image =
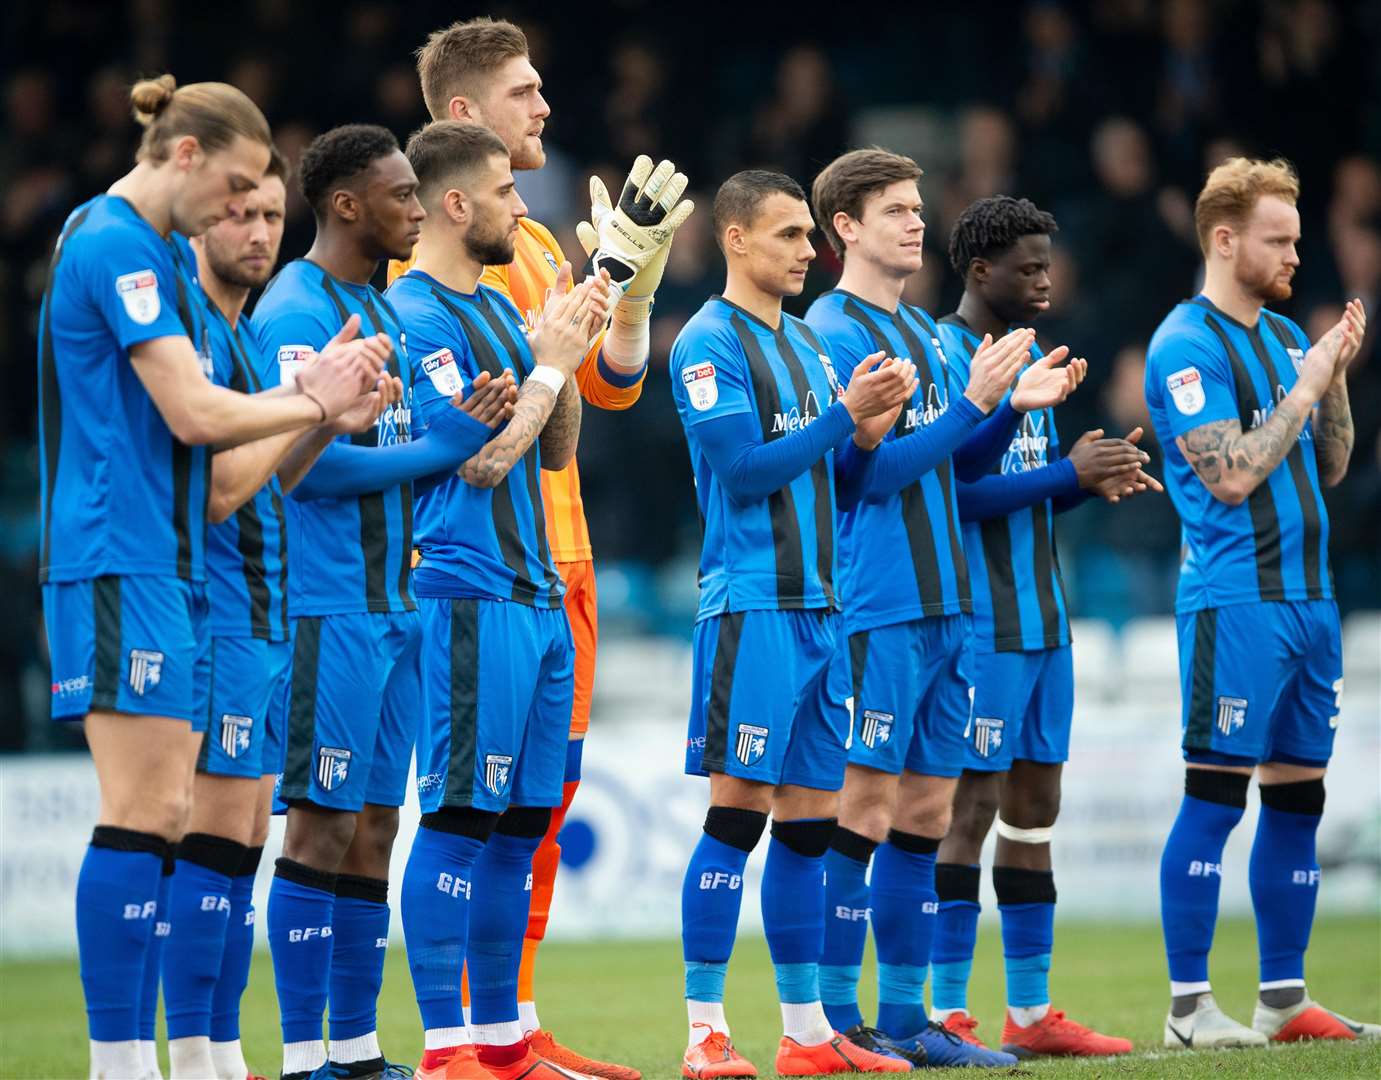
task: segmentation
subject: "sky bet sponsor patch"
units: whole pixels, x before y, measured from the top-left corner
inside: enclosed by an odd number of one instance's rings
[[[716,369],[712,363],[706,362],[685,369],[681,374],[691,406],[698,411],[707,411],[718,401],[718,392],[716,378]]]
[[[1200,373],[1196,367],[1190,366],[1170,374],[1167,378],[1167,386],[1177,409],[1184,415],[1194,415],[1202,410],[1206,402],[1206,398]]]
[[[462,391],[464,387],[463,379],[452,352],[449,348],[442,348],[422,358],[421,362],[424,370],[437,392],[449,398]]]
[[[118,276],[115,281],[116,290],[120,296],[127,314],[138,325],[149,325],[157,319],[161,310],[161,306],[156,275],[150,268]]]

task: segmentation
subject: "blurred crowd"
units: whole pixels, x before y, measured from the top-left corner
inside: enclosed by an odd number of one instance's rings
[[[945,256],[950,225],[970,200],[997,193],[1026,195],[1057,216],[1054,307],[1038,330],[1044,345],[1066,343],[1091,361],[1089,380],[1057,415],[1066,443],[1092,427],[1120,433],[1148,422],[1141,388],[1146,341],[1168,308],[1195,291],[1199,261],[1192,220],[1193,198],[1206,170],[1230,154],[1290,157],[1303,177],[1301,263],[1293,300],[1281,307],[1316,336],[1338,316],[1344,297],[1363,298],[1373,330],[1350,375],[1357,443],[1349,478],[1330,494],[1333,566],[1343,607],[1381,606],[1381,310],[1381,4],[1338,0],[1096,0],[850,10],[836,25],[720,2],[676,6],[621,0],[593,9],[521,2],[486,8],[435,2],[247,0],[218,8],[156,0],[20,0],[2,14],[5,132],[0,148],[0,360],[9,390],[0,400],[0,564],[9,597],[0,627],[0,748],[47,744],[47,691],[37,581],[35,325],[52,243],[68,211],[127,171],[137,139],[126,101],[133,76],[172,70],[181,83],[215,78],[237,84],[262,106],[291,161],[317,132],[344,121],[382,122],[402,138],[426,120],[411,55],[432,28],[483,12],[512,18],[526,29],[552,112],[546,131],[547,168],[518,179],[533,216],[554,228],[569,254],[580,255],[572,225],[588,211],[587,175],[598,171],[614,189],[636,153],[671,157],[690,175],[699,210],[679,233],[654,317],[652,370],[640,405],[621,415],[586,409],[579,457],[609,627],[688,634],[699,539],[688,460],[664,370],[678,327],[724,280],[707,212],[718,180],[745,166],[777,167],[808,185],[822,165],[850,146],[877,144],[915,156],[925,170],[927,263],[907,296],[938,316],[952,310],[961,288]],[[1143,496],[1123,506],[1087,505],[1061,519],[1061,554],[1076,613],[1113,621],[1171,610],[1179,527],[1166,497]],[[314,232],[309,211],[292,198],[283,257],[304,253]],[[836,279],[838,266],[823,243],[797,314]]]

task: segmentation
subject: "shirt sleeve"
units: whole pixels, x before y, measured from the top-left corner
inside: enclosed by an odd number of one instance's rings
[[[453,320],[429,309],[425,311],[409,310],[407,320],[409,344],[409,354],[412,358],[413,406],[420,431],[424,431],[443,409],[452,409],[451,398],[457,393],[468,394],[479,369],[469,341]]]
[[[1157,343],[1148,359],[1146,386],[1147,402],[1153,411],[1159,410],[1166,419],[1170,438],[1176,438],[1194,429],[1210,423],[1240,419],[1234,381],[1226,357],[1199,335],[1180,333]]]
[[[309,310],[286,309],[261,315],[256,311],[255,330],[260,356],[260,382],[266,389],[293,381],[301,367],[315,359],[316,353],[336,334],[319,315]]]
[[[112,228],[99,233],[99,239],[82,245],[80,262],[86,288],[103,319],[122,348],[126,350],[142,342],[169,336],[187,336],[187,331],[178,313],[178,272],[172,250],[166,242],[146,228],[131,226],[127,228]],[[186,282],[185,289],[195,287]]]
[[[673,346],[670,365],[674,397],[684,425],[689,429],[705,421],[736,414],[751,414],[754,409],[748,378],[746,359],[737,341],[728,342],[724,331],[703,332],[699,327],[692,327],[688,333],[684,331]]]

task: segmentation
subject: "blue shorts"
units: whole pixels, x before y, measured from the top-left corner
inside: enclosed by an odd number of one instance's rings
[[[1053,764],[1068,760],[1074,697],[1072,652],[1068,645],[1042,650],[977,653],[972,661],[974,688],[972,709],[965,730],[965,769],[980,772],[1007,772],[1014,760]]]
[[[964,761],[963,730],[969,711],[969,681],[967,675],[971,618],[967,613],[922,618],[855,633],[848,638],[853,691],[853,734],[848,753],[849,763],[896,775],[905,770],[928,776],[955,777],[962,772]]]
[[[1256,602],[1179,614],[1177,618],[1182,695],[1183,750],[1186,761],[1209,764],[1242,765],[1276,762],[1322,767],[1330,760],[1339,713],[1343,680],[1340,623],[1336,605],[1331,599],[1297,602]]]
[[[420,710],[419,663],[421,627],[417,612],[355,613],[295,618],[284,766],[278,796],[288,804],[303,800],[334,810],[359,811],[365,803],[397,807],[405,801],[407,780]]]
[[[292,642],[273,642],[256,637],[212,637],[210,656],[210,715],[197,763],[198,771],[214,775],[253,778],[279,772],[281,739],[270,738],[269,725],[276,718],[270,704],[280,696],[286,680],[292,653]]]
[[[113,575],[73,582],[48,583],[41,587],[51,664],[52,716],[55,720],[80,719],[93,710],[162,717],[189,721],[195,731],[205,730],[208,710],[209,609],[205,584],[165,575]]]
[[[417,743],[417,785],[421,809],[425,814],[446,806],[501,812],[509,806],[554,807],[561,805],[574,691],[575,646],[565,608],[542,609],[507,600],[423,597],[418,599],[423,625],[423,719]]]
[[[825,611],[757,610],[713,616],[696,623],[693,634],[692,702],[689,722],[685,770],[690,775],[724,774],[773,785],[789,784],[833,792],[842,788],[847,755],[849,675],[838,615]]]

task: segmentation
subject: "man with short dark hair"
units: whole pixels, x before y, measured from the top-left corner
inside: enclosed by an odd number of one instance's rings
[[[782,174],[750,170],[726,180],[715,199],[716,238],[729,266],[724,295],[709,299],[677,336],[670,363],[674,397],[687,435],[704,532],[698,613],[693,638],[693,684],[685,771],[710,778],[710,806],[682,888],[682,929],[689,1036],[682,1067],[685,1077],[754,1076],[756,1069],[733,1049],[723,1005],[724,981],[735,935],[746,860],[774,816],[762,891],[763,922],[776,974],[784,1031],[775,1061],[779,1075],[907,1071],[911,1063],[862,1048],[832,1030],[819,1001],[818,966],[824,922],[823,858],[833,827],[849,732],[847,675],[839,659],[835,564],[835,504],[853,499],[861,476],[848,436],[898,408],[914,387],[913,366],[873,353],[859,362],[847,393],[839,389],[829,357],[810,327],[781,311],[782,298],[799,294],[814,251],[809,238],[814,224],[801,187]]]
[[[821,972],[821,994],[832,1023],[858,1041],[942,1066],[1010,1066],[1015,1058],[966,1045],[926,1019],[922,997],[936,907],[934,887],[935,852],[948,824],[968,705],[969,572],[959,535],[956,480],[981,469],[1007,445],[1017,412],[1062,399],[1082,373],[1082,361],[1056,369],[1064,349],[1025,372],[1013,407],[997,409],[1034,340],[1030,330],[1005,330],[986,339],[967,380],[955,380],[931,316],[900,298],[907,279],[922,265],[924,226],[917,163],[881,148],[848,152],[826,167],[813,184],[816,216],[845,265],[839,286],[814,302],[806,317],[844,372],[875,349],[915,362],[919,380],[914,396],[887,426],[863,500],[841,512],[840,583],[852,678],[854,729],[836,829],[827,858],[827,921]],[[879,1006],[877,1028],[864,1026],[857,1000],[857,985],[868,921],[878,948]],[[901,560],[901,575],[877,573]],[[864,883],[872,861],[871,887]]]
[[[459,465],[479,449],[508,411],[511,382],[488,376],[474,381],[466,398],[435,418],[424,439],[410,438],[411,387],[406,331],[387,300],[368,284],[383,259],[408,254],[426,214],[416,196],[417,178],[390,132],[370,125],[348,125],[323,133],[308,147],[301,164],[302,190],[317,219],[317,237],[306,257],[289,263],[270,283],[254,314],[267,384],[288,383],[340,326],[359,322],[394,343],[388,372],[403,381],[402,399],[382,413],[369,431],[334,440],[290,494],[289,529],[305,553],[289,567],[289,608],[295,640],[280,797],[289,805],[283,853],[276,866],[268,907],[268,926],[284,1034],[283,1076],[305,1078],[328,1065],[320,1037],[322,1012],[330,999],[330,1069],[337,1078],[376,1075],[386,1067],[374,1027],[389,921],[387,898],[389,857],[404,796],[419,708],[419,624],[411,582],[412,481]]]

